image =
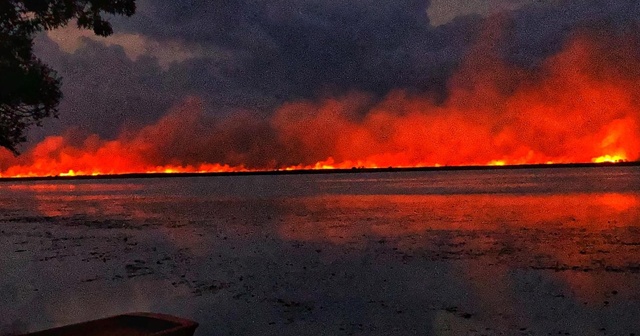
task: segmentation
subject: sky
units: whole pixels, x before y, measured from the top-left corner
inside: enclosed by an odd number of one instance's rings
[[[65,98],[61,106],[61,119],[48,122],[46,134],[58,133],[71,126],[78,126],[106,137],[116,136],[123,126],[150,123],[166,113],[169,107],[189,96],[197,96],[206,101],[209,113],[218,114],[232,113],[237,109],[247,109],[263,114],[286,101],[358,90],[381,96],[396,88],[406,88],[419,91],[442,91],[446,80],[474,39],[485,15],[522,7],[526,1],[502,0],[442,0],[428,1],[404,0],[391,2],[376,0],[336,1],[330,0],[224,1],[213,4],[206,1],[139,1],[137,13],[132,18],[111,18],[115,34],[107,38],[94,36],[91,31],[78,29],[72,26],[49,32],[37,40],[36,53],[63,76]]]
[[[116,140],[119,146],[155,142],[165,147],[135,154],[160,165],[212,163],[271,168],[331,162],[424,165],[501,162],[590,161],[590,157],[573,155],[570,151],[588,150],[591,156],[620,154],[626,159],[637,159],[640,145],[633,141],[629,148],[611,145],[633,139],[638,133],[634,112],[636,92],[618,92],[637,79],[615,71],[621,63],[634,67],[640,6],[636,1],[620,0],[565,1],[561,0],[301,0],[139,1],[135,16],[111,18],[115,33],[106,39],[71,26],[41,34],[36,39],[35,52],[62,76],[64,98],[60,106],[60,118],[46,121],[44,127],[32,129],[21,158],[0,165],[0,171],[14,164],[29,165],[37,160],[34,150],[39,145],[56,149],[44,156],[60,158],[61,153],[94,152]],[[526,128],[543,119],[566,125],[552,134],[560,150],[539,142]],[[538,98],[543,90],[554,92],[576,82],[575,103],[562,96],[548,102],[555,107],[540,108],[523,94]],[[598,106],[582,107],[581,117],[569,110],[587,101],[595,82],[603,78],[609,80]],[[605,113],[608,119],[602,121],[599,112],[615,95],[617,110]],[[609,61],[600,79],[593,77],[590,69],[602,66],[598,53]],[[575,121],[562,119],[573,115],[591,121],[574,130]],[[405,126],[416,128],[416,132],[402,133]],[[444,126],[453,137],[438,133]],[[473,147],[476,142],[489,143],[484,148]],[[159,134],[173,135],[170,142]],[[589,146],[575,145],[587,141],[594,142]],[[583,78],[575,75],[582,71],[589,74]],[[362,134],[345,138],[342,134]],[[367,146],[381,149],[373,153]],[[486,129],[474,129],[481,123]]]

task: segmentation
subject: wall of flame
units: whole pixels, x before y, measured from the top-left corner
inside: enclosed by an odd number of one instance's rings
[[[496,30],[486,29],[448,84],[448,97],[437,103],[429,94],[414,94],[404,90],[391,91],[383,100],[376,100],[365,93],[355,92],[336,97],[290,102],[280,106],[268,119],[241,111],[221,121],[207,114],[197,97],[188,97],[155,123],[142,128],[125,130],[115,139],[102,139],[98,136],[71,130],[65,134],[48,137],[17,158],[4,150],[0,151],[0,176],[96,175],[141,172],[191,172],[405,166],[472,165],[633,161],[640,158],[640,43],[634,34],[579,31],[570,38],[563,49],[534,68],[520,67],[503,60],[494,46]]]

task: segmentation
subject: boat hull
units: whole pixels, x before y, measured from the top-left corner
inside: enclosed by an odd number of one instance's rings
[[[176,317],[170,315],[150,313],[131,313],[64,326],[26,334],[23,336],[74,336],[78,335],[89,336],[105,336],[109,335],[130,336],[192,336],[198,326],[197,322]]]

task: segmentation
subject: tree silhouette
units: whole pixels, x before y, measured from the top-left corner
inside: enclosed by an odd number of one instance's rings
[[[135,11],[135,0],[0,0],[0,146],[11,150],[14,154],[18,154],[17,145],[26,141],[26,130],[33,125],[41,126],[42,120],[48,117],[58,117],[58,105],[62,97],[61,87],[61,79],[56,73],[33,54],[33,37],[39,32],[53,29],[67,25],[71,20],[76,19],[78,28],[92,29],[96,35],[105,36],[112,34],[112,26],[104,17],[110,15],[119,15],[132,16]]]

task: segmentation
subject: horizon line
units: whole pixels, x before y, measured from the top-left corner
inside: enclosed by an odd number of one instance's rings
[[[449,166],[411,167],[387,167],[369,168],[363,167],[341,168],[299,169],[286,170],[284,169],[262,170],[234,171],[208,172],[149,172],[108,174],[63,176],[59,175],[41,176],[9,177],[0,177],[0,182],[35,181],[78,180],[126,179],[137,178],[154,178],[224,176],[270,175],[331,174],[358,173],[410,172],[411,171],[454,171],[477,170],[493,170],[567,168],[623,167],[636,166],[640,166],[640,161],[622,161],[624,162],[576,163],[547,163],[525,164],[499,165],[471,165]]]

